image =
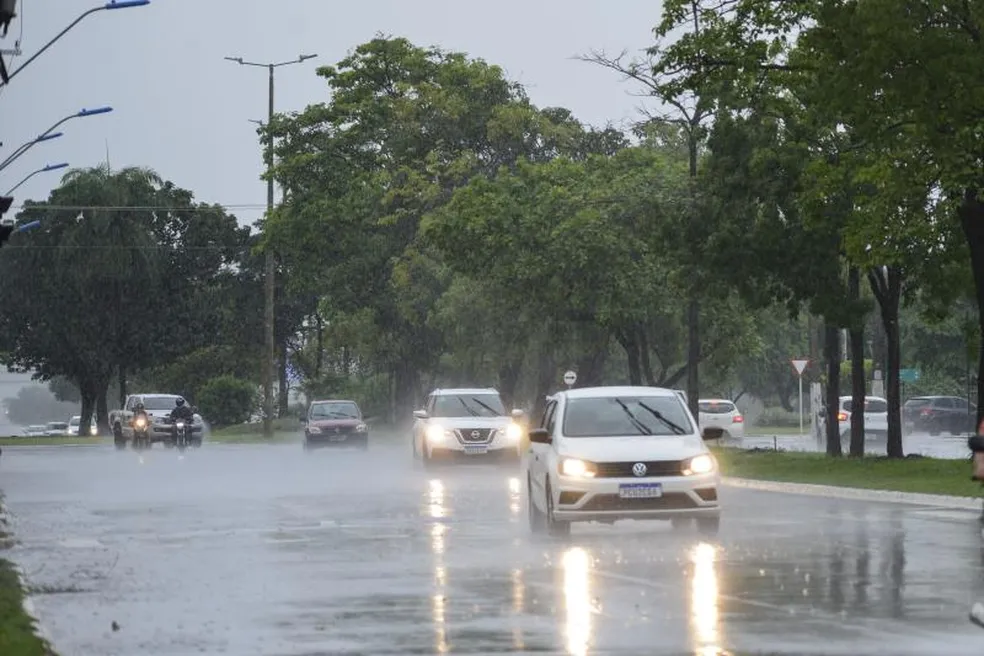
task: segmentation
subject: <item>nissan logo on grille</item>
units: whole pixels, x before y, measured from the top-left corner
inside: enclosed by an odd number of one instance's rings
[[[481,436],[480,432],[476,430],[474,430],[470,433],[470,437],[474,440],[478,440]]]
[[[647,471],[647,467],[645,463],[638,462],[634,464],[632,468],[633,474],[637,477],[642,477],[646,475]]]

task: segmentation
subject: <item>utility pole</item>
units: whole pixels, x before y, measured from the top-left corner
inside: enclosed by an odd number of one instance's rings
[[[268,244],[264,252],[264,320],[265,354],[263,372],[264,404],[263,431],[265,437],[270,438],[273,434],[273,387],[276,374],[275,313],[275,284],[276,262],[272,247]],[[274,139],[271,129],[275,104],[274,70],[279,67],[303,62],[318,55],[300,55],[297,59],[275,63],[259,63],[246,61],[241,57],[225,57],[225,59],[246,66],[266,68],[268,72],[268,98],[267,147],[269,154],[267,162],[267,222],[271,219],[274,206],[274,181],[273,177],[274,157]]]

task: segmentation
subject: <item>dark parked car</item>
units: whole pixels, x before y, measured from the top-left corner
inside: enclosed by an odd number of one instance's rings
[[[904,403],[902,411],[904,427],[907,433],[918,432],[928,432],[932,437],[945,432],[961,435],[974,433],[977,407],[964,398],[952,396],[920,396],[910,398]]]
[[[368,448],[368,428],[360,408],[356,402],[349,400],[318,400],[311,403],[306,418],[301,420],[305,425],[305,434],[304,445],[306,449],[318,446],[354,446],[364,450]]]

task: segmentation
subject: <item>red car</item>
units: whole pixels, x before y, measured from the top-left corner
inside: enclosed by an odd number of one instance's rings
[[[368,428],[360,408],[356,402],[349,400],[318,400],[311,403],[306,418],[301,419],[305,426],[304,447],[308,449],[318,446],[353,446],[365,451],[368,447]]]

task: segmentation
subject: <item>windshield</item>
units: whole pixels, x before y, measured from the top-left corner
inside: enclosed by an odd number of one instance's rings
[[[70,426],[66,423],[62,422],[52,422],[47,425],[48,430],[63,430],[68,428]]]
[[[80,423],[80,417],[72,417],[69,423],[70,426],[78,426]]]
[[[880,399],[867,398],[865,401],[864,411],[870,413],[884,413],[888,411],[887,402]],[[851,399],[843,401],[843,409],[847,412],[852,412],[853,404]]]
[[[640,435],[654,435],[661,436],[694,433],[693,426],[679,397],[675,396],[600,398],[577,398],[568,400],[564,412],[563,435],[569,437],[610,437]],[[664,420],[656,417],[657,412]]]
[[[732,403],[725,401],[701,401],[699,404],[699,411],[708,414],[728,414],[734,411],[735,407]]]
[[[143,397],[142,402],[147,410],[173,410],[176,406],[176,402],[179,397]]]
[[[310,411],[310,419],[359,419],[361,415],[358,405],[353,402],[327,402],[312,404]]]
[[[434,405],[431,415],[437,417],[455,418],[466,417],[499,417],[507,415],[505,409],[499,396],[495,394],[465,394],[463,395],[441,395],[434,397]]]
[[[931,404],[931,399],[925,398],[913,398],[905,402],[904,407],[920,407]]]

